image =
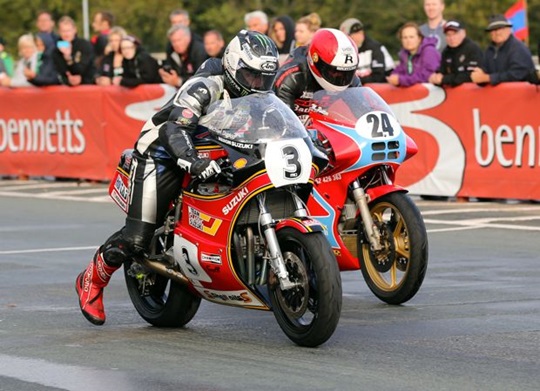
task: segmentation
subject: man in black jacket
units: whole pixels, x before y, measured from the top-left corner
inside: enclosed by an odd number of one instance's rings
[[[172,52],[167,54],[167,58],[163,63],[159,73],[164,83],[168,84],[174,87],[179,87],[191,77],[192,77],[200,66],[208,57],[203,44],[200,40],[192,39],[192,34],[189,27],[180,24],[176,24],[171,27],[168,32],[168,36],[172,47]]]
[[[95,56],[95,64],[98,69],[105,55],[105,50],[108,44],[108,35],[111,29],[114,25],[115,18],[113,14],[107,11],[98,11],[94,16],[92,24],[92,27],[95,33],[92,37],[90,41],[93,45]]]
[[[478,84],[487,84],[496,85],[503,82],[528,81],[535,68],[532,58],[531,52],[525,44],[517,39],[512,33],[512,24],[502,15],[495,15],[490,20],[486,30],[489,34],[492,42],[485,52],[483,62],[483,68],[475,68],[471,75],[472,81]]]
[[[441,86],[457,86],[467,82],[471,82],[471,72],[482,64],[483,53],[479,45],[467,37],[465,28],[462,22],[455,20],[450,20],[444,24],[444,31],[447,45],[442,53],[442,59],[440,68],[438,72],[431,75],[429,79],[430,83]]]
[[[308,46],[299,47],[292,52],[292,58],[280,67],[278,71],[274,88],[277,97],[290,107],[305,125],[309,122],[309,112],[313,109],[312,102],[314,93],[321,90],[336,92],[342,91],[351,86],[355,87],[361,85],[361,81],[356,75],[358,64],[357,48],[353,41],[346,36],[342,31],[329,28],[324,28],[317,31]]]
[[[386,83],[386,77],[394,67],[394,62],[387,50],[384,46],[366,34],[363,23],[357,19],[353,18],[348,18],[340,26],[340,30],[350,36],[356,44],[358,48],[359,59],[359,63],[357,71],[357,75],[363,84],[370,83]]]
[[[60,39],[57,43],[57,48],[53,50],[52,55],[54,63],[62,84],[74,86],[84,84],[93,84],[96,70],[94,64],[94,50],[92,45],[89,41],[77,36],[77,28],[73,19],[67,15],[59,19],[58,28]]]

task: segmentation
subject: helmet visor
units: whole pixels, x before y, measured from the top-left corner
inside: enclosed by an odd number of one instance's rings
[[[333,85],[338,86],[349,86],[352,81],[356,71],[355,67],[345,70],[338,70],[336,66],[329,65],[320,59],[316,63],[315,61],[315,66],[323,78],[327,81]]]
[[[271,91],[276,75],[276,71],[263,71],[254,69],[248,66],[241,61],[240,62],[239,67],[236,72],[237,80],[241,85],[247,89],[255,91]]]

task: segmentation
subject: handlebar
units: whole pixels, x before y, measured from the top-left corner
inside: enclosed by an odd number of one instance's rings
[[[232,186],[233,184],[233,167],[230,161],[227,157],[223,157],[215,160],[215,162],[220,166],[221,172],[204,180],[197,177],[192,177],[186,189],[187,191],[192,192],[196,192],[200,184],[211,182],[215,182],[223,185]]]

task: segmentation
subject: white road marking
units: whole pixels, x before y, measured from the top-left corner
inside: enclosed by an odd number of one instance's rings
[[[126,373],[119,372],[113,369],[105,370],[100,370],[93,368],[53,363],[44,360],[24,358],[0,354],[0,376],[12,378],[42,386],[58,388],[64,390],[74,391],[97,390],[116,390],[121,391],[133,389],[134,384]],[[78,349],[81,347],[73,347]]]
[[[504,221],[515,222],[536,220],[540,220],[540,216],[521,216],[519,217],[490,217],[474,219],[452,220],[423,219],[425,223],[431,224],[460,226],[459,228],[447,229],[432,229],[427,232],[441,232],[450,230],[469,229],[489,228],[493,229],[494,228],[516,230],[536,231],[540,231],[540,226],[534,226],[519,224],[501,224],[498,222],[506,222]]]
[[[34,180],[26,181],[0,181],[0,196],[7,196],[23,198],[31,198],[50,199],[74,201],[95,202],[110,202],[111,200],[108,194],[108,184],[102,183],[97,184],[86,182],[59,182]],[[37,192],[35,191],[43,188],[43,192]]]
[[[33,253],[52,252],[74,251],[93,250],[100,246],[95,245],[94,246],[72,247],[49,248],[36,249],[18,250],[10,250],[0,251],[0,255],[17,254]]]
[[[45,181],[47,182],[39,181],[31,181],[27,182],[23,181],[12,182],[0,181],[0,187],[6,190],[10,191],[27,190],[35,189],[58,188],[69,188],[92,187],[101,186],[90,183],[86,182],[77,183],[79,182],[59,182]]]
[[[491,212],[518,211],[533,211],[540,212],[540,206],[522,205],[512,205],[505,204],[495,207],[464,208],[458,209],[431,210],[427,210],[421,212],[423,216],[438,215],[450,214],[461,213],[468,213]]]
[[[78,196],[80,197],[71,196],[65,195],[67,196],[51,196],[50,193],[42,193],[38,194],[10,192],[0,191],[0,196],[6,196],[22,198],[39,198],[43,199],[66,200],[72,201],[93,202],[112,202],[109,196],[90,197]]]
[[[66,194],[69,195],[86,194],[99,193],[106,194],[107,190],[103,188],[91,188],[91,189],[69,190],[58,191],[48,192],[47,194],[51,196],[61,196]]]
[[[469,226],[467,227],[458,227],[448,228],[434,229],[430,229],[426,230],[428,234],[433,233],[447,232],[456,231],[468,230],[479,229],[485,228],[486,227],[478,226]]]

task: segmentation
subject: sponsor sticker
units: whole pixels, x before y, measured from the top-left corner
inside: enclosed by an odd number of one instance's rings
[[[261,65],[261,69],[265,71],[275,71],[277,68],[277,66],[275,62],[266,62],[262,64]]]
[[[233,163],[233,167],[237,168],[235,169],[240,169],[245,167],[247,164],[247,159],[243,158],[240,158]]]
[[[206,214],[190,206],[188,208],[189,213],[188,218],[189,225],[207,234],[214,236],[222,223],[222,219],[218,219]]]
[[[216,264],[222,265],[221,255],[217,254],[211,254],[203,252],[201,252],[201,262],[206,262]]]

